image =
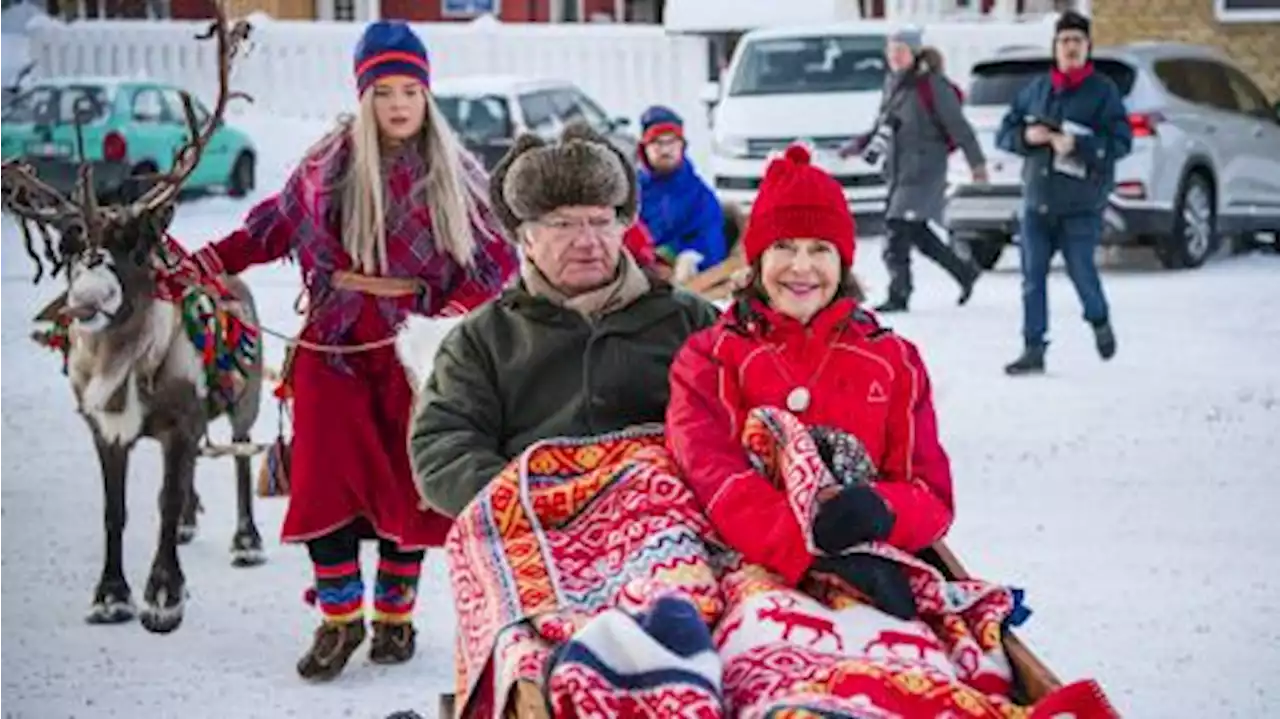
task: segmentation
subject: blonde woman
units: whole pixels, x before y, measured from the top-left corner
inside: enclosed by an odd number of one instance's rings
[[[448,315],[464,313],[499,293],[519,262],[487,203],[487,179],[474,159],[464,153],[429,93],[429,61],[424,44],[405,23],[379,21],[368,26],[354,53],[360,112],[313,147],[280,193],[261,202],[249,213],[244,228],[196,253],[204,272],[236,274],[251,266],[293,255],[301,268],[311,307],[301,337],[313,347],[298,347],[290,372],[294,426],[289,507],[281,534],[285,542],[306,542],[314,565],[316,585],[310,595],[322,610],[323,622],[297,668],[303,678],[323,681],[337,676],[366,636],[364,585],[359,563],[359,539],[377,537],[381,551],[374,588],[372,662],[407,662],[416,648],[412,614],[424,548],[442,545],[450,523],[446,517],[420,508],[406,448],[413,393],[388,338],[409,313]]]

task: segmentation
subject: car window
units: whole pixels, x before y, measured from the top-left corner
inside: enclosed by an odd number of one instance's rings
[[[111,114],[111,96],[104,87],[92,85],[71,85],[66,87],[38,86],[14,98],[4,116],[6,122],[20,123],[59,124],[74,122],[77,107],[86,114],[81,118],[86,124],[106,120]]]
[[[162,91],[166,108],[170,113],[170,121],[186,124],[183,107],[182,93],[175,89],[169,88]],[[209,118],[209,112],[201,102],[193,96],[191,100],[197,123],[202,128]]]
[[[1236,98],[1236,104],[1240,112],[1262,118],[1274,118],[1274,111],[1258,86],[1254,84],[1250,78],[1237,68],[1228,66],[1224,67],[1230,87]]]
[[[139,122],[161,123],[174,121],[176,117],[170,110],[168,104],[159,90],[154,88],[142,88],[135,92],[131,105],[132,120]]]
[[[568,88],[561,88],[551,92],[551,99],[556,112],[556,116],[565,124],[576,121],[584,121],[596,131],[607,131],[607,119],[598,107],[589,106],[588,102],[576,89]]]
[[[834,35],[788,38],[752,40],[744,47],[729,88],[729,96],[865,91],[882,90],[886,73],[886,64],[883,56],[886,42],[884,35],[846,36]]]
[[[518,100],[526,123],[531,131],[548,138],[555,133],[558,125],[555,108],[552,97],[552,91],[543,91],[535,92],[520,96]]]
[[[437,104],[454,130],[469,140],[482,142],[510,138],[512,131],[507,102],[503,97],[493,95],[470,97],[458,97],[436,96]]]
[[[1217,63],[1194,59],[1176,59],[1157,62],[1155,66],[1156,75],[1171,93],[1182,99],[1195,104],[1219,110],[1234,112],[1238,111],[1236,98],[1227,80],[1224,67]]]
[[[1026,84],[1050,71],[1050,62],[1048,58],[1029,60],[1014,60],[980,63],[974,67],[970,89],[966,96],[966,104],[978,106],[1006,106],[1011,104],[1016,95]],[[1133,88],[1137,72],[1128,64],[1119,60],[1097,59],[1095,63],[1095,70],[1105,75],[1115,83],[1123,96],[1127,96]]]

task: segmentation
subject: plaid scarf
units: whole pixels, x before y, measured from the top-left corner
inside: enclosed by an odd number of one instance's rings
[[[471,268],[464,268],[435,243],[430,210],[423,201],[423,186],[429,170],[424,155],[416,145],[411,145],[383,160],[386,246],[389,277],[422,279],[424,287],[412,305],[397,298],[373,298],[389,327],[397,328],[411,311],[430,316],[442,314],[453,301],[468,309],[497,294],[518,265],[516,250],[506,239],[485,197],[471,196],[481,220],[471,225],[477,241]],[[267,237],[282,223],[293,238],[293,250],[300,265],[310,301],[310,314],[305,332],[310,339],[327,344],[343,344],[367,297],[359,292],[333,287],[333,272],[351,269],[353,263],[343,244],[340,183],[351,156],[350,132],[337,132],[304,161],[273,202],[259,203],[246,219],[245,229],[253,237]],[[483,186],[486,180],[483,170],[469,154],[462,152],[464,171]],[[341,368],[341,356],[332,354],[330,361]]]

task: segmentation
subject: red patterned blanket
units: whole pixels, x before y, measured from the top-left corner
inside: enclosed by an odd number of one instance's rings
[[[629,715],[634,716],[685,715],[705,717],[883,717],[912,716],[1039,717],[1067,711],[1078,717],[1115,717],[1095,683],[1076,684],[1030,708],[1015,705],[1009,698],[1012,674],[1000,640],[1014,603],[1010,590],[981,581],[949,581],[931,565],[884,544],[854,548],[901,562],[908,570],[920,617],[906,622],[877,610],[840,582],[813,575],[796,591],[759,566],[746,565],[722,547],[678,476],[655,427],[634,432],[588,440],[552,440],[531,448],[496,479],[460,519],[449,539],[448,554],[460,624],[457,645],[458,703],[462,716],[499,717],[513,682],[526,679],[543,686],[557,716]],[[808,430],[789,413],[767,408],[754,411],[743,436],[743,448],[790,494],[796,515],[811,518],[817,493],[835,482]]]

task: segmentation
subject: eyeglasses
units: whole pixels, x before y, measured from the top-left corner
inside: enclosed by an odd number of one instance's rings
[[[585,231],[594,237],[610,236],[620,231],[621,225],[615,217],[605,218],[595,217],[578,220],[560,217],[538,219],[536,223],[546,228],[558,239],[568,239],[578,237]]]

